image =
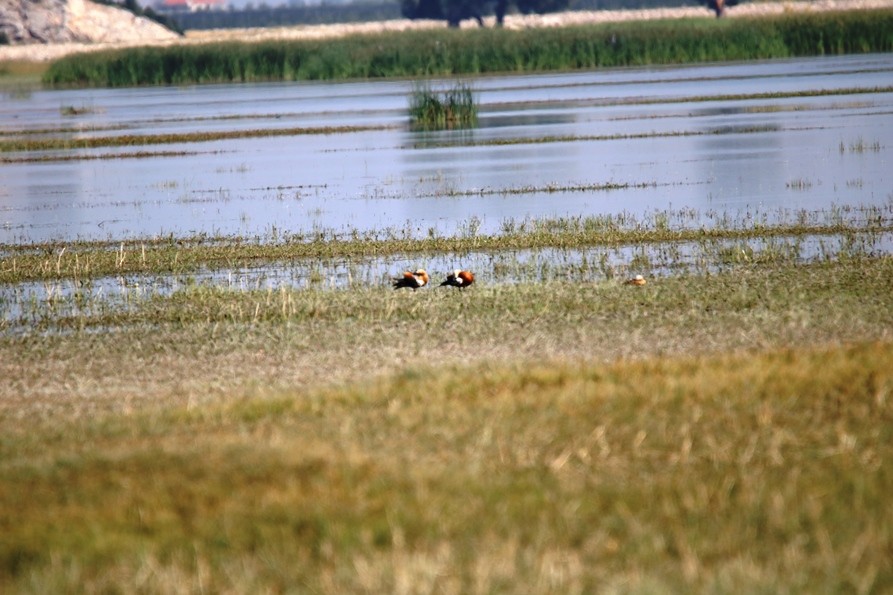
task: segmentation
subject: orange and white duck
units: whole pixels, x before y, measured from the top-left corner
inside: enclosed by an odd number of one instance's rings
[[[462,289],[469,286],[474,283],[475,278],[472,272],[464,270],[454,270],[453,272],[448,274],[447,278],[439,286],[452,286]]]
[[[415,271],[405,271],[401,277],[393,279],[393,289],[406,288],[410,288],[414,290],[423,287],[428,284],[429,278],[427,272],[423,269],[418,269]]]
[[[647,282],[643,275],[639,274],[634,277],[629,279],[624,282],[625,285],[644,286]]]

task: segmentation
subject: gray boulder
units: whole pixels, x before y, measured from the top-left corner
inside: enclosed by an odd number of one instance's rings
[[[13,45],[26,44],[76,43],[158,41],[177,38],[176,33],[144,17],[137,17],[125,9],[93,3],[88,0],[0,0],[0,40]]]

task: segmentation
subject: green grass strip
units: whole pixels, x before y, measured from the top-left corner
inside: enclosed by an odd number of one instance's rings
[[[500,29],[439,30],[345,37],[333,40],[314,40],[151,47],[73,55],[54,62],[43,76],[45,84],[106,87],[284,80],[320,80],[465,75],[490,73],[529,72],[720,61],[779,58],[893,51],[893,10],[875,10],[808,14],[790,14],[758,18],[672,20],[516,31]]]
[[[383,126],[335,126],[333,127],[299,127],[241,130],[208,131],[170,134],[133,134],[80,138],[56,138],[38,139],[24,138],[5,141],[0,141],[0,152],[52,150],[81,149],[114,146],[136,146],[204,142],[245,138],[261,138],[283,136],[314,135],[324,135],[382,130]]]
[[[723,225],[713,228],[686,228],[666,225],[660,215],[651,226],[641,226],[634,222],[623,223],[610,217],[597,217],[544,220],[518,224],[506,221],[502,233],[465,236],[433,237],[417,239],[396,237],[394,230],[386,234],[362,234],[355,232],[344,238],[331,232],[305,236],[297,234],[279,242],[261,242],[232,237],[180,239],[164,238],[111,242],[81,242],[28,245],[0,245],[0,283],[16,283],[35,280],[68,279],[82,280],[118,274],[185,273],[204,268],[224,268],[256,263],[311,259],[382,257],[399,254],[425,254],[551,248],[581,248],[585,247],[789,237],[843,235],[874,235],[893,231],[893,223],[885,216],[878,214],[862,222],[842,220],[791,222],[777,224]]]

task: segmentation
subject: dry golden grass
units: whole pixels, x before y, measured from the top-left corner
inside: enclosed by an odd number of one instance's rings
[[[868,345],[605,364],[556,364],[416,369],[374,382],[327,390],[256,391],[231,405],[62,423],[42,430],[5,455],[0,471],[0,509],[4,510],[3,578],[9,587],[23,591],[116,590],[199,592],[311,591],[316,592],[578,592],[883,591],[893,580],[890,561],[891,413],[891,344]]]

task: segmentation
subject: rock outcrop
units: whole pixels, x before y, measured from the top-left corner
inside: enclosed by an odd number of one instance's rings
[[[141,41],[152,42],[176,39],[178,34],[144,17],[138,17],[127,10],[95,3],[88,0],[0,0],[0,39],[11,45],[70,43],[108,43]]]

